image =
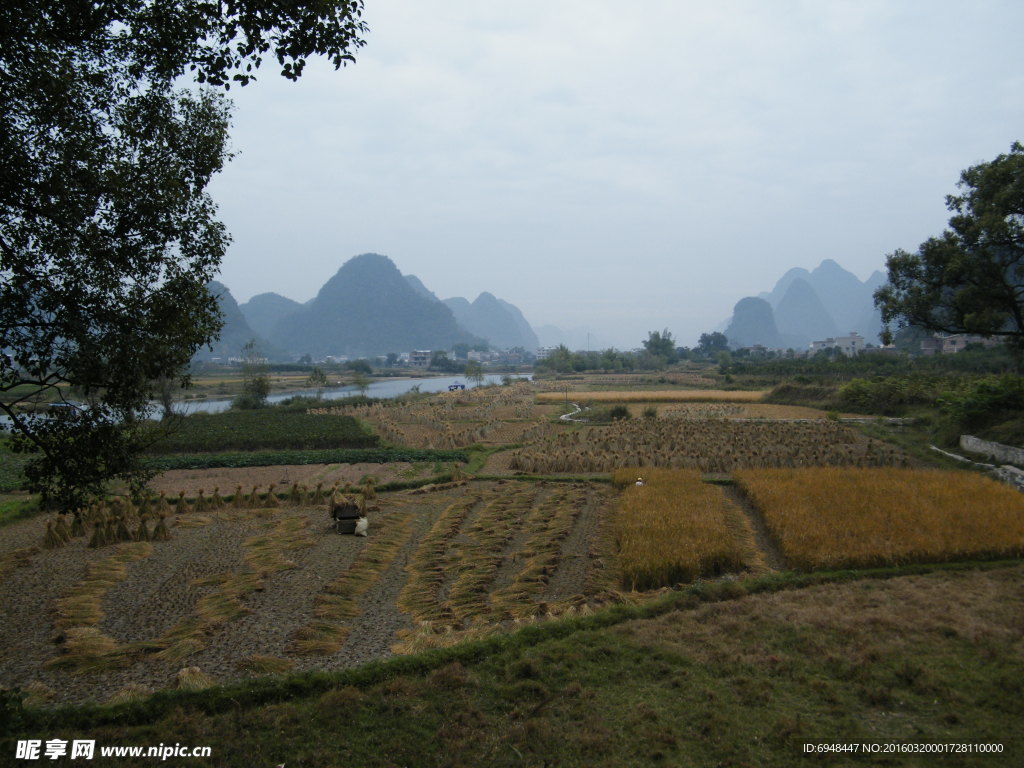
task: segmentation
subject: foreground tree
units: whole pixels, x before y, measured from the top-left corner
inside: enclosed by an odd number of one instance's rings
[[[894,323],[900,328],[911,325],[933,331],[949,333],[970,333],[1006,339],[1020,355],[1024,350],[1024,146],[1014,142],[1009,153],[963,171],[958,185],[963,194],[947,196],[947,206],[952,213],[948,231],[923,243],[914,254],[899,249],[887,257],[888,283],[875,291],[875,301],[886,324]],[[888,343],[893,336],[887,330],[883,338]]]
[[[268,5],[262,2],[209,3],[198,0],[58,3],[47,0],[29,0],[0,6],[0,412],[8,417],[15,449],[35,453],[26,470],[30,486],[58,508],[73,509],[101,491],[107,481],[118,477],[136,486],[146,478],[137,458],[149,432],[139,425],[156,381],[187,383],[185,369],[194,352],[214,339],[221,323],[216,301],[205,289],[218,267],[229,239],[205,188],[227,159],[228,103],[212,86],[194,93],[175,88],[181,76],[191,72],[198,82],[227,89],[232,81],[245,86],[268,53],[276,58],[285,77],[298,79],[309,55],[326,54],[337,67],[353,59],[351,51],[362,45],[361,2]],[[24,406],[57,399],[68,405],[43,415]]]

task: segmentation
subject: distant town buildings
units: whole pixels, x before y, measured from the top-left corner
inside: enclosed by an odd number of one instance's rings
[[[415,350],[409,353],[409,366],[415,368],[422,368],[426,369],[430,365],[432,357],[432,350]]]
[[[963,351],[969,344],[978,344],[986,348],[998,346],[1001,342],[995,338],[988,338],[974,334],[936,334],[925,338],[921,342],[921,354],[925,355],[946,354],[953,354]]]
[[[847,335],[836,337],[832,337],[819,341],[812,341],[809,350],[812,355],[823,350],[837,350],[849,357],[853,357],[858,355],[865,349],[865,339],[858,333],[854,331]]]

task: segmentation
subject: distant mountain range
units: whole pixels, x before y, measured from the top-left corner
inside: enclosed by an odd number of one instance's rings
[[[864,282],[832,260],[826,259],[812,271],[801,268],[791,269],[782,276],[771,291],[742,299],[737,303],[725,332],[731,347],[760,345],[770,348],[806,349],[811,342],[854,332],[860,333],[867,343],[878,344],[882,326],[881,317],[873,302],[873,292],[886,282],[886,275],[877,270]]]
[[[454,344],[487,341],[494,350],[521,347],[532,353],[538,346],[537,336],[518,308],[484,291],[472,303],[460,297],[440,301],[415,275],[404,276],[387,256],[369,253],[350,258],[308,303],[302,304],[275,293],[260,294],[239,306],[223,284],[210,283],[211,292],[219,297],[226,324],[212,352],[204,350],[200,357],[225,357],[237,354],[245,342],[255,337],[266,355],[274,359],[296,359],[309,353],[315,359],[327,356],[367,357],[390,352],[402,353],[416,349],[451,349]]]

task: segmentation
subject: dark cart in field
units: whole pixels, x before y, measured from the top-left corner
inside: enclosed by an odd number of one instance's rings
[[[333,527],[337,533],[346,534],[355,534],[358,520],[365,515],[361,495],[345,495],[332,496],[329,502],[329,512]]]

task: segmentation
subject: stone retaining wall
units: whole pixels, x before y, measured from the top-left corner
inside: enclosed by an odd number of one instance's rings
[[[987,456],[1004,464],[1012,464],[1024,466],[1024,449],[984,440],[970,435],[960,435],[960,447],[964,450]]]

